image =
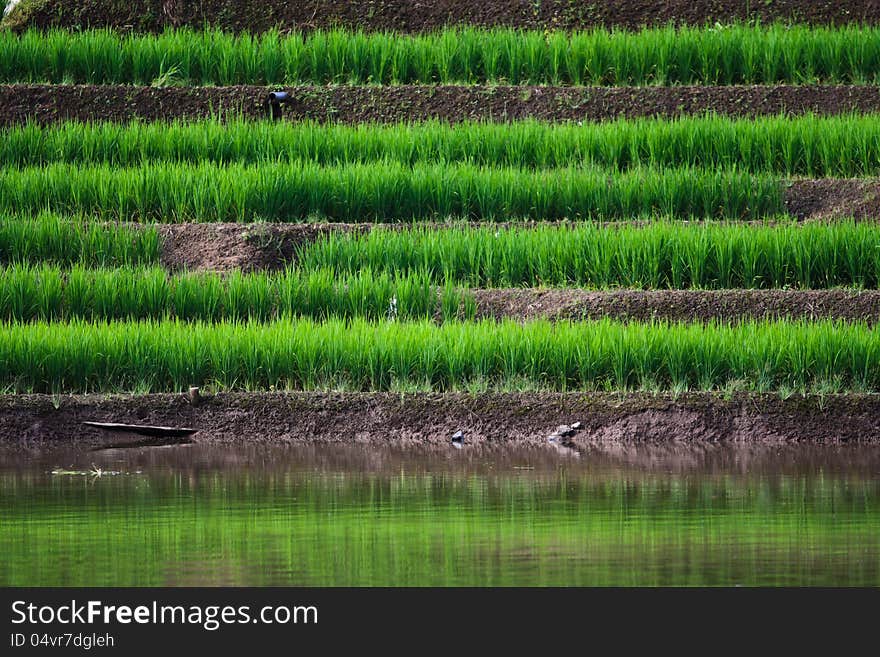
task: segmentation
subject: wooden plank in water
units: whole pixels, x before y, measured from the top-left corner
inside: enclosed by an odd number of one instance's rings
[[[109,431],[118,432],[128,432],[151,437],[184,437],[189,436],[197,432],[197,429],[189,428],[127,424],[85,421],[83,424]]]

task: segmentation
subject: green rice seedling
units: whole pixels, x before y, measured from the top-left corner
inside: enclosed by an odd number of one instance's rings
[[[65,219],[49,213],[38,213],[33,219],[22,219],[8,216],[0,219],[0,263],[31,263],[48,262],[66,266],[77,264],[96,266],[144,265],[159,262],[161,238],[155,228],[106,224],[80,218]]]
[[[182,274],[174,277],[170,283],[171,290],[169,303],[173,305],[173,314],[180,319],[188,321],[198,320],[207,321],[217,321],[223,317],[224,313],[223,301],[225,293],[222,278],[218,276],[197,276]]]
[[[61,319],[63,315],[64,299],[64,288],[62,274],[44,265],[40,270],[35,292],[36,303],[36,315],[47,321],[56,321]],[[24,319],[24,315],[18,319]]]
[[[798,389],[880,391],[880,333],[864,325],[833,322],[751,322],[739,325],[658,323],[628,324],[607,321],[569,323],[490,321],[445,323],[349,320],[314,321],[285,319],[274,322],[184,323],[175,321],[147,322],[5,324],[0,329],[0,385],[20,391],[78,392],[140,389],[145,383],[154,391],[181,391],[193,384],[251,390],[316,388],[330,383],[358,390],[386,390],[402,386],[425,386],[437,390],[466,389],[474,384],[494,389],[518,388],[551,390],[722,389],[734,382],[747,382],[753,390]]]
[[[880,59],[880,29],[873,26],[814,26],[773,24],[768,26],[682,27],[650,28],[635,32],[596,30],[572,33],[527,31],[510,29],[449,28],[435,33],[408,35],[339,30],[283,35],[277,33],[232,35],[213,30],[169,30],[161,34],[121,34],[109,30],[0,32],[0,82],[105,83],[149,84],[170,70],[185,84],[253,84],[276,85],[287,82],[405,84],[505,82],[515,84],[637,85],[650,84],[678,84],[875,83]]]
[[[41,310],[40,295],[40,284],[41,272],[32,272],[26,268],[14,265],[4,272],[4,283],[0,297],[0,311],[3,316],[16,320],[27,319],[35,316]]]
[[[466,123],[454,126],[433,122],[394,125],[366,124],[267,123],[235,119],[227,121],[87,124],[72,122],[46,127],[30,124],[0,129],[0,163],[12,167],[43,166],[57,162],[135,167],[151,162],[239,164],[312,163],[328,166],[392,162],[407,166],[434,163],[538,169],[590,165],[618,172],[640,167],[730,169],[757,174],[783,174],[787,176],[854,177],[880,174],[880,117],[873,115],[767,117],[745,120],[714,116],[627,120],[584,125],[543,123],[531,121],[506,124]]]
[[[92,308],[92,320],[105,319],[137,319],[144,315],[138,303],[139,297],[137,292],[139,276],[135,271],[124,270],[100,270],[86,273]]]
[[[461,314],[461,300],[453,281],[447,281],[445,285],[444,293],[441,306],[441,314],[445,320],[458,319]]]
[[[521,218],[541,219],[613,219],[662,214],[685,217],[752,218],[783,212],[781,183],[771,177],[732,172],[685,169],[665,170],[637,169],[611,176],[603,169],[571,167],[551,170],[478,167],[467,164],[419,164],[409,167],[391,161],[324,168],[311,163],[267,164],[259,166],[200,164],[152,164],[120,169],[105,164],[86,167],[55,163],[42,168],[0,169],[0,212],[28,215],[48,210],[61,213],[83,213],[111,219],[136,218],[142,221],[242,221],[261,220],[295,221],[318,217],[333,221],[395,221],[457,216],[478,220]]]
[[[319,269],[314,271],[310,271],[303,277],[288,269],[285,276],[279,281],[279,291],[281,307],[290,312],[296,308],[302,308],[303,315],[321,318],[326,318],[321,313],[325,311],[328,300],[334,300],[335,305],[336,289],[333,272],[328,269]]]
[[[140,309],[139,317],[148,318],[161,317],[163,313],[167,313],[171,298],[171,292],[167,283],[167,276],[164,270],[157,268],[144,270],[143,275],[138,278],[134,288],[134,305]],[[256,300],[255,306],[263,307],[265,300],[261,298]]]
[[[440,229],[416,228],[404,231],[375,229],[363,235],[331,233],[299,249],[296,262],[305,270],[327,268],[342,276],[367,268],[374,272],[419,272],[437,284],[452,282],[474,287],[577,286],[596,288],[633,287],[660,289],[705,288],[827,288],[840,286],[874,288],[880,287],[880,228],[867,222],[842,221],[829,224],[738,225],[729,223],[685,225],[671,221],[658,221],[642,226],[624,225],[612,227],[584,224],[556,227],[547,226],[496,228],[455,227]]]
[[[385,272],[374,275],[368,270],[340,276],[327,269],[305,272],[289,269],[278,274],[233,272],[225,276],[214,273],[167,273],[163,268],[107,269],[92,270],[78,266],[66,271],[50,265],[29,266],[19,264],[0,269],[0,320],[18,321],[87,319],[92,321],[176,318],[187,321],[257,320],[266,321],[281,317],[400,319],[405,320],[434,317],[441,308],[458,307],[467,294],[452,286],[440,291],[427,275],[417,272],[397,276]],[[457,312],[449,315],[449,320],[458,317]]]
[[[413,276],[405,277],[397,276],[398,284],[392,292],[393,296],[389,300],[386,315],[389,319],[413,317],[428,317],[436,313],[436,309],[438,305],[442,307],[448,295],[457,297],[465,293],[457,289],[438,291],[431,281],[430,277],[422,272],[416,272]],[[369,272],[373,278],[381,278],[382,274],[377,275]],[[439,294],[439,302],[436,300]]]
[[[225,281],[224,309],[227,316],[232,319],[249,319],[264,320],[271,314],[274,304],[273,291],[268,277],[265,273],[245,274],[237,270],[229,273]]]
[[[94,311],[92,278],[87,270],[77,267],[67,273],[62,300],[64,316],[71,317],[90,318],[94,316]],[[17,318],[21,321],[36,319],[36,317],[23,317]]]

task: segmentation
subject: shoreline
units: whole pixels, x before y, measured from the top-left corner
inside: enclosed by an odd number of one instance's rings
[[[81,424],[86,421],[192,427],[199,431],[192,437],[196,445],[261,445],[342,444],[407,448],[451,446],[451,438],[458,430],[464,433],[464,447],[499,448],[538,448],[570,453],[606,445],[835,444],[880,444],[880,394],[793,395],[783,400],[778,393],[594,393],[441,393],[235,392],[204,396],[198,406],[192,406],[184,394],[0,395],[0,446],[34,450],[62,447],[97,448],[122,442],[120,437]],[[571,437],[552,442],[548,440],[559,425],[581,422],[581,429]]]

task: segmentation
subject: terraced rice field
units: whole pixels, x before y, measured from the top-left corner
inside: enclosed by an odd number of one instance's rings
[[[870,407],[879,391],[880,229],[876,223],[880,166],[880,32],[871,13],[839,26],[818,8],[792,23],[794,4],[742,16],[719,5],[724,22],[708,27],[675,2],[667,24],[641,18],[642,27],[565,13],[555,6],[528,19],[444,21],[374,29],[331,5],[312,23],[278,9],[275,22],[247,32],[215,3],[203,3],[204,27],[175,2],[133,20],[122,6],[83,9],[26,2],[9,13],[0,40],[0,385],[7,393],[181,393],[197,385],[213,400],[206,413],[223,413],[226,392],[401,393],[404,403],[423,404],[427,393],[618,393],[636,400],[696,393],[737,413],[769,414],[766,395],[822,406],[830,395],[853,394]],[[489,418],[476,418],[469,429],[475,441],[500,440]],[[406,428],[428,442],[446,434],[445,421]],[[268,91],[290,92],[279,121],[269,119]],[[5,424],[24,427],[33,413],[25,402]],[[862,439],[880,437],[870,412],[863,416]],[[847,429],[829,425],[829,440],[847,439]],[[793,420],[781,435],[803,437]],[[142,416],[159,412],[145,396]]]
[[[0,22],[0,551],[0,585],[781,585],[876,585],[880,579],[878,456],[880,411],[880,3],[857,0],[617,0],[257,1],[223,0],[21,0]],[[84,421],[152,425],[150,434],[106,433]],[[190,444],[158,434],[154,426],[196,429]],[[268,94],[287,93],[287,104],[271,108]]]

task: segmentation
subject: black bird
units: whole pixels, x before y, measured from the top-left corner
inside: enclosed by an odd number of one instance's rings
[[[459,430],[452,437],[452,445],[457,448],[461,449],[463,445],[463,432]]]

